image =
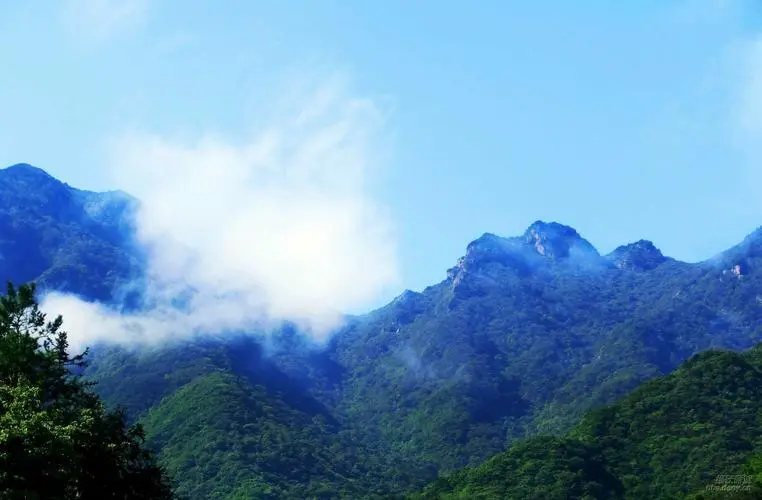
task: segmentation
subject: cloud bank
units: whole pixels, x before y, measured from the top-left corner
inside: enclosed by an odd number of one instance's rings
[[[44,298],[43,310],[63,315],[74,348],[99,341],[154,342],[184,338],[197,334],[214,334],[255,329],[271,321],[288,320],[296,323],[318,340],[324,339],[342,321],[340,312],[365,307],[398,280],[395,242],[391,220],[372,195],[372,180],[383,163],[385,112],[372,100],[352,96],[345,78],[335,77],[300,95],[280,96],[291,105],[279,111],[249,140],[237,142],[210,133],[194,140],[179,141],[153,134],[129,133],[110,142],[110,165],[119,186],[143,202],[137,218],[138,240],[150,250],[148,278],[143,291],[152,306],[141,314],[120,314],[104,306],[80,301],[74,297],[53,293]]]

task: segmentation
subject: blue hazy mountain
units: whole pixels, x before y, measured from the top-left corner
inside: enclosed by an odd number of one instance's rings
[[[641,239],[602,256],[577,230],[559,223],[536,221],[519,236],[503,237],[488,232],[467,245],[463,256],[435,284],[419,292],[406,291],[383,308],[350,318],[324,349],[312,346],[298,330],[286,324],[265,336],[260,332],[181,342],[150,348],[103,346],[96,349],[89,370],[101,395],[111,403],[125,406],[133,418],[141,420],[183,493],[192,498],[354,498],[416,490],[440,474],[480,463],[528,434],[567,432],[592,408],[616,401],[649,379],[668,374],[695,354],[715,347],[741,351],[762,340],[762,233],[758,230],[730,250],[699,263],[686,263],[664,256],[653,243]],[[125,285],[143,276],[146,256],[135,242],[133,215],[139,201],[122,192],[94,193],[77,190],[30,166],[17,165],[0,171],[0,275],[16,282],[38,281],[43,287],[76,293],[87,299],[120,303]]]

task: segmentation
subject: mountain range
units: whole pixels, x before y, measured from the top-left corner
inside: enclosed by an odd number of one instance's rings
[[[762,340],[762,230],[757,230],[733,248],[696,264],[665,257],[650,241],[640,240],[602,255],[574,229],[555,222],[536,221],[522,235],[508,238],[487,233],[471,242],[440,282],[419,292],[405,291],[383,308],[349,318],[324,347],[315,345],[293,325],[283,324],[274,331],[258,331],[139,347],[110,344],[95,346],[87,372],[106,401],[126,408],[132,419],[141,422],[181,494],[189,498],[395,498],[410,494],[430,498],[568,498],[626,498],[677,498],[695,494],[720,474],[758,474],[762,411],[759,395],[759,349],[740,354]],[[132,300],[124,286],[144,278],[146,256],[136,239],[133,217],[139,202],[123,192],[95,193],[77,190],[26,164],[0,170],[0,277],[19,283],[34,281],[43,289],[71,292],[88,300],[123,304]]]

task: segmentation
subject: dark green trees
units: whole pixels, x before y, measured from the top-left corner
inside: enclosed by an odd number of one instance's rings
[[[563,436],[537,436],[521,441],[476,467],[464,469],[438,479],[420,494],[410,497],[417,500],[496,499],[677,500],[762,499],[762,343],[745,353],[711,350],[695,355],[670,375],[650,380],[612,405],[588,412],[580,423]]]
[[[73,373],[84,364],[84,355],[70,356],[67,352],[68,346],[66,333],[61,330],[62,320],[60,316],[50,323],[38,308],[34,286],[24,285],[17,289],[9,284],[6,296],[0,298],[0,499],[172,499],[173,495],[163,471],[155,463],[151,454],[143,448],[143,432],[139,427],[127,427],[122,413],[107,411],[98,397]]]

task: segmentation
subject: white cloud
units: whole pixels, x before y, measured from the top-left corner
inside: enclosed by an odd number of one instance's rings
[[[63,0],[62,21],[70,35],[80,40],[86,40],[92,42],[101,42],[107,39],[118,36],[144,21],[149,9],[149,0]]]
[[[303,96],[289,96],[290,111],[279,114],[251,140],[240,144],[209,134],[195,141],[181,143],[156,135],[130,134],[112,141],[111,165],[120,186],[144,202],[138,220],[140,238],[151,250],[149,295],[157,304],[141,316],[120,316],[106,308],[56,294],[46,297],[44,310],[63,315],[76,345],[107,339],[147,341],[254,328],[263,318],[295,320],[320,340],[339,324],[340,312],[365,306],[397,281],[396,251],[391,223],[383,207],[376,203],[369,188],[383,152],[384,113],[372,100],[352,97],[344,80],[333,79]],[[191,287],[197,292],[181,309],[172,304],[178,293]]]

